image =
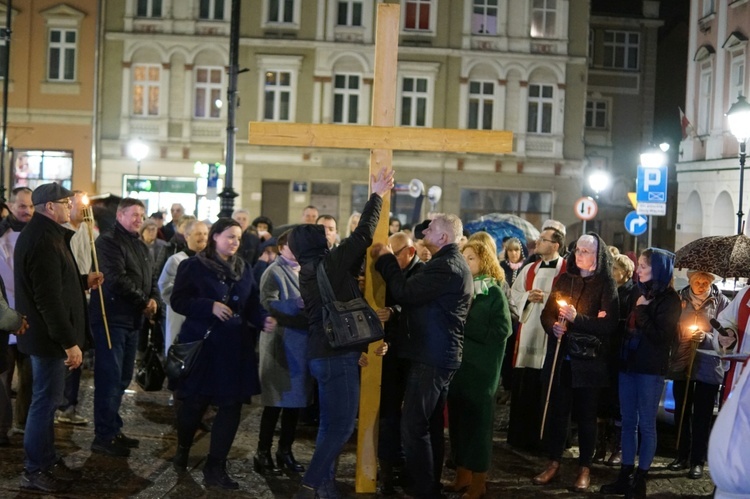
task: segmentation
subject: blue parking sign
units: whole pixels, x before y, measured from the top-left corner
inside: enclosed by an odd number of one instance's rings
[[[666,165],[658,167],[646,167],[642,165],[638,165],[637,171],[636,198],[637,203],[667,203],[667,196],[668,170]]]

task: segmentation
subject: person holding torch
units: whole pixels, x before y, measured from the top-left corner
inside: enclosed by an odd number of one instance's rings
[[[541,316],[541,322],[549,338],[542,376],[548,395],[548,404],[545,415],[544,441],[550,461],[545,469],[532,480],[536,485],[544,485],[552,481],[558,474],[568,434],[571,411],[577,415],[580,452],[578,473],[572,488],[577,492],[585,492],[590,484],[590,470],[596,442],[597,408],[599,389],[607,385],[607,346],[609,337],[617,326],[618,308],[616,285],[611,275],[611,256],[604,241],[597,234],[589,233],[578,238],[575,250],[568,255],[566,271],[555,283]]]

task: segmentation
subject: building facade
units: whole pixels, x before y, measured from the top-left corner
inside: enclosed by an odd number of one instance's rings
[[[405,190],[411,178],[442,188],[442,197],[434,209],[458,213],[467,221],[490,212],[513,212],[539,224],[550,216],[571,224],[574,220],[573,201],[580,195],[587,70],[588,2],[561,0],[401,0],[396,125],[401,126],[509,130],[514,133],[513,151],[499,156],[395,151],[393,165],[402,188],[393,201],[393,210],[405,222],[411,222],[414,201]],[[298,222],[303,207],[310,203],[340,219],[340,225],[367,200],[368,151],[248,146],[247,142],[249,121],[369,124],[374,61],[374,35],[378,0],[247,0],[242,2],[240,52],[239,99],[234,185],[240,195],[235,204],[270,217],[277,224]],[[223,161],[227,110],[222,104],[226,94],[231,1],[227,0],[115,0],[106,2],[102,64],[99,190],[141,196],[149,202],[149,212],[180,202],[203,218],[218,214],[219,202],[206,195],[206,164]],[[135,138],[150,144],[150,154],[139,165],[128,154],[127,144]]]
[[[95,188],[94,150],[95,124],[96,52],[98,45],[98,0],[26,0],[13,2],[11,27],[12,33],[8,74],[8,112],[6,172],[6,187],[27,186],[33,188],[42,183],[57,181],[68,187],[92,192]],[[5,26],[7,9],[5,5],[0,5],[0,23]],[[0,61],[0,71],[4,71],[5,61]]]
[[[677,248],[699,237],[714,235],[729,235],[737,233],[737,214],[740,204],[739,194],[740,176],[738,156],[739,144],[729,131],[725,114],[740,95],[747,95],[746,69],[748,58],[747,40],[750,33],[750,4],[743,0],[718,1],[704,0],[691,0],[685,111],[688,122],[684,123],[687,137],[681,142],[680,160],[677,166],[678,192],[678,209],[675,244]],[[748,210],[745,202],[742,210]]]

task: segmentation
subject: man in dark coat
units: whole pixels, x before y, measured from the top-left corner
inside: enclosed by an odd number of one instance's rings
[[[94,407],[95,437],[91,447],[92,452],[119,457],[129,457],[130,449],[139,446],[138,440],[126,437],[121,430],[123,424],[119,411],[124,392],[132,380],[139,333],[145,318],[153,318],[157,311],[157,301],[159,297],[154,266],[147,247],[139,238],[138,230],[143,223],[145,209],[142,201],[125,197],[119,204],[116,214],[116,223],[113,229],[100,235],[95,244],[101,271],[109,277],[102,290],[106,306],[106,317],[109,328],[109,339],[106,333],[98,291],[92,294],[89,307],[96,350]]]
[[[54,414],[63,395],[66,368],[72,370],[78,368],[82,361],[82,351],[89,333],[88,317],[86,311],[85,289],[96,287],[104,280],[101,273],[80,274],[69,243],[74,233],[60,225],[70,221],[71,200],[72,192],[55,183],[40,185],[31,196],[36,212],[19,237],[14,251],[16,300],[17,310],[28,318],[29,332],[18,337],[19,349],[30,357],[33,371],[32,400],[24,434],[25,466],[20,487],[51,492],[59,492],[69,489],[72,481],[80,477],[79,473],[69,469],[54,449]]]
[[[432,254],[432,259],[424,265],[423,269],[406,279],[391,248],[380,245],[372,248],[372,257],[377,259],[374,267],[383,275],[390,293],[396,302],[407,308],[407,317],[410,327],[408,339],[399,346],[402,356],[411,362],[406,381],[401,427],[407,470],[414,484],[411,494],[417,497],[435,497],[439,492],[444,450],[444,409],[450,380],[461,364],[464,326],[473,294],[473,277],[456,243],[463,236],[463,226],[458,216],[438,213],[423,232],[425,244]]]

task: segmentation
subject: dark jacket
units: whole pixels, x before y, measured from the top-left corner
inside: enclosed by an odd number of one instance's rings
[[[25,334],[18,336],[18,346],[20,351],[28,355],[57,358],[66,358],[65,350],[76,345],[83,350],[90,335],[85,294],[88,276],[81,275],[70,247],[70,240],[75,233],[43,215],[35,213],[19,237],[14,251],[15,275],[16,310],[27,317],[29,328]]]
[[[639,295],[650,296],[651,302],[646,305],[637,305],[637,298],[633,302],[627,325],[626,336],[623,341],[620,357],[621,371],[642,374],[663,375],[667,372],[671,347],[678,332],[678,324],[682,309],[679,296],[671,285],[674,255],[655,248],[651,258],[652,278],[648,283],[639,283]]]
[[[384,255],[377,260],[375,267],[384,277],[388,289],[395,301],[402,306],[407,315],[408,325],[408,338],[400,347],[399,356],[410,360],[445,369],[458,369],[462,359],[464,328],[473,295],[473,281],[471,273],[456,244],[448,244],[435,253],[430,261],[425,264],[421,270],[407,279],[402,272],[394,255]]]
[[[189,376],[178,384],[177,393],[179,397],[198,394],[210,397],[213,403],[220,405],[246,401],[253,395],[260,393],[257,358],[255,352],[255,333],[248,323],[261,330],[267,315],[260,305],[259,289],[254,279],[249,265],[240,265],[235,272],[227,265],[199,254],[180,263],[176,275],[170,303],[174,311],[186,316],[177,340],[180,344],[202,339],[209,328],[213,330],[204,343],[199,359]],[[214,302],[225,302],[235,313],[234,318],[221,322],[212,313]]]
[[[105,278],[103,289],[108,324],[140,330],[144,317],[143,313],[150,298],[159,301],[157,278],[147,246],[139,239],[138,235],[129,232],[117,221],[113,230],[101,235],[95,242],[101,272]],[[89,307],[92,322],[103,322],[99,294],[100,290],[94,290],[92,294]]]
[[[386,286],[386,294],[385,305],[389,307],[393,310],[393,314],[390,319],[384,324],[385,340],[389,345],[388,355],[398,355],[402,345],[407,339],[409,334],[408,315],[394,298],[390,292],[390,288]],[[401,270],[407,280],[413,275],[424,267],[425,263],[415,254],[407,267]]]
[[[7,353],[9,334],[18,331],[22,324],[22,316],[16,311],[9,308],[7,301],[7,296],[3,280],[0,277],[0,291],[1,295],[0,302],[0,373],[4,373],[7,368]]]
[[[337,247],[329,251],[323,225],[303,224],[294,228],[288,239],[289,246],[301,266],[299,275],[300,291],[309,321],[309,338],[307,348],[307,359],[313,359],[340,355],[345,353],[366,351],[366,346],[334,349],[330,347],[323,329],[322,318],[322,301],[318,286],[317,275],[318,264],[323,264],[337,301],[348,301],[361,296],[357,280],[364,260],[367,248],[371,245],[382,207],[382,198],[374,193],[365,205],[358,225],[354,232]]]
[[[596,269],[592,275],[583,277],[576,263],[575,252],[570,252],[566,259],[566,272],[556,280],[541,316],[541,322],[549,337],[543,371],[543,378],[549,379],[557,345],[557,340],[552,330],[553,325],[558,319],[560,305],[556,302],[563,300],[575,307],[577,314],[575,320],[567,325],[567,332],[562,336],[554,380],[559,381],[563,360],[570,362],[573,388],[584,387],[600,387],[608,385],[607,356],[610,338],[615,332],[619,315],[616,285],[611,275],[611,256],[604,241],[597,234],[589,233],[598,239],[597,262]],[[569,346],[573,335],[587,335],[597,337],[601,342],[599,353],[594,359],[582,359],[569,356]],[[598,317],[602,311],[604,316]]]

